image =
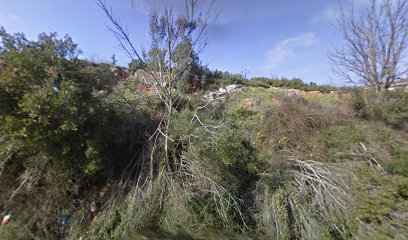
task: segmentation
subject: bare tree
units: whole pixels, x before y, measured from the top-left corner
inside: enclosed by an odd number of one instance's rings
[[[167,168],[167,171],[171,169],[168,149],[169,143],[174,141],[169,135],[169,126],[180,96],[174,89],[175,84],[183,73],[187,70],[194,60],[191,56],[196,52],[201,52],[207,44],[207,37],[206,33],[208,22],[213,15],[213,8],[215,0],[203,1],[205,0],[185,0],[185,12],[176,14],[173,10],[166,7],[162,13],[153,12],[150,17],[150,27],[151,47],[148,55],[142,50],[138,50],[133,43],[125,26],[114,14],[112,10],[104,0],[96,0],[97,4],[101,7],[113,26],[109,28],[113,33],[123,49],[132,60],[137,60],[143,64],[147,73],[155,83],[156,92],[165,107],[160,124],[151,138],[154,142],[155,148],[163,139],[163,145],[165,156],[165,162],[157,165]],[[177,54],[182,45],[183,47],[184,55]],[[151,163],[151,167],[155,164]]]
[[[228,212],[234,211],[241,220],[244,228],[248,228],[241,212],[239,201],[225,188],[216,180],[211,177],[211,173],[201,165],[203,161],[196,159],[191,140],[200,138],[194,134],[203,130],[208,138],[212,140],[219,134],[215,131],[223,125],[216,119],[209,124],[205,118],[199,116],[211,110],[212,103],[222,99],[215,99],[197,108],[192,115],[188,128],[194,128],[199,130],[185,133],[174,136],[170,127],[178,113],[177,107],[180,103],[181,95],[175,88],[176,84],[194,63],[196,55],[200,53],[207,45],[207,32],[208,22],[217,15],[214,11],[215,0],[185,0],[185,13],[177,12],[167,7],[161,12],[152,12],[149,23],[151,42],[148,53],[142,47],[139,51],[132,42],[124,24],[114,15],[112,10],[104,0],[96,0],[112,24],[111,30],[124,50],[131,59],[138,62],[154,82],[157,97],[161,101],[163,108],[159,115],[159,124],[149,139],[149,151],[142,155],[142,163],[136,167],[143,168],[131,183],[136,183],[132,191],[127,195],[131,197],[127,218],[122,222],[135,223],[135,217],[140,217],[139,211],[143,211],[143,208],[133,206],[145,205],[146,201],[153,204],[159,202],[154,208],[163,208],[165,201],[180,204],[185,196],[182,192],[209,194],[216,205],[215,209],[226,227],[229,223]],[[186,143],[185,152],[174,158],[172,151],[179,142]],[[121,190],[128,184],[126,180],[118,182],[117,194],[121,194]],[[114,213],[114,209],[108,209],[108,214]]]
[[[370,0],[369,5],[363,9],[357,6],[353,0],[348,7],[342,8],[342,13],[337,27],[344,44],[329,54],[329,58],[331,63],[334,74],[350,83],[359,83],[371,87],[376,91],[386,90],[398,79],[402,77],[408,72],[408,68],[406,64],[408,56],[407,46],[408,40],[408,1],[404,0]]]

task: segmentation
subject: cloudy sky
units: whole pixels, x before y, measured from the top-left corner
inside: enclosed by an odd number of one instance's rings
[[[236,73],[244,71],[249,72],[248,76],[271,76],[298,77],[307,82],[328,83],[337,83],[330,79],[330,68],[327,58],[328,51],[339,42],[333,26],[339,15],[340,0],[217,0],[216,8],[219,13],[217,20],[211,22],[209,29],[209,45],[201,55],[201,60],[211,68]],[[97,61],[109,61],[112,54],[116,54],[120,64],[125,65],[130,61],[120,49],[116,40],[106,27],[109,23],[102,12],[93,0],[0,0],[0,25],[5,27],[8,32],[23,32],[30,38],[34,38],[41,32],[58,32],[61,36],[67,34],[73,38],[84,52],[83,56]],[[148,46],[147,30],[148,14],[151,7],[159,7],[165,4],[166,0],[134,0],[132,5],[132,0],[107,0],[116,14],[126,23],[136,46]],[[177,9],[183,0],[171,0],[170,5],[174,4]]]

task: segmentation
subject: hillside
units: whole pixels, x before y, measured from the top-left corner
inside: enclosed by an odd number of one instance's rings
[[[406,92],[390,92],[382,94],[383,104],[365,102],[359,90],[343,89],[307,85],[297,80],[245,79],[237,75],[224,74],[220,76],[213,74],[212,84],[194,93],[177,93],[166,139],[158,138],[165,107],[157,97],[158,93],[135,77],[119,76],[106,64],[95,64],[64,56],[59,57],[60,86],[55,90],[54,50],[63,49],[71,43],[70,39],[58,40],[52,36],[44,36],[45,42],[33,42],[26,46],[11,45],[0,54],[3,64],[1,75],[1,167],[0,208],[11,211],[12,221],[0,228],[0,239],[48,238],[62,235],[67,239],[112,239],[144,230],[134,237],[139,240],[142,236],[204,239],[221,237],[235,239],[239,234],[242,238],[311,239],[403,239],[407,237],[408,183],[408,146]],[[220,87],[233,90],[210,99],[203,97]],[[51,51],[47,52],[34,45],[47,46]],[[70,220],[63,224],[59,220],[66,215]],[[17,43],[18,36],[5,35]],[[242,84],[234,90],[228,84]],[[169,162],[163,162],[167,150]],[[160,236],[153,232],[164,232]]]
[[[61,239],[99,240],[122,239],[281,239],[285,240],[316,239],[408,239],[408,93],[403,82],[408,72],[400,60],[408,59],[408,27],[402,23],[408,22],[408,4],[404,1],[371,1],[365,12],[371,16],[339,29],[350,45],[337,49],[330,59],[350,84],[343,87],[307,83],[300,78],[256,77],[249,78],[245,70],[238,74],[212,69],[203,63],[199,56],[208,43],[207,28],[215,28],[208,22],[217,14],[214,1],[185,0],[186,14],[171,8],[152,11],[147,17],[148,33],[144,37],[150,45],[146,48],[133,41],[126,23],[121,21],[107,1],[95,0],[96,5],[109,22],[109,28],[130,62],[125,66],[119,66],[114,54],[111,63],[98,63],[84,57],[78,45],[69,36],[59,37],[57,33],[41,33],[36,40],[19,33],[11,34],[0,27],[0,239]],[[303,34],[301,38],[287,38],[271,50],[284,58],[297,57],[295,49],[315,44],[314,34]],[[269,59],[269,67],[276,67],[276,59]],[[387,37],[392,38],[387,45],[384,41]]]

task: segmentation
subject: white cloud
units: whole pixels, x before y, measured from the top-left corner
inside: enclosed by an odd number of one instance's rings
[[[267,52],[267,62],[264,67],[266,71],[270,73],[282,64],[286,60],[292,57],[296,56],[298,50],[309,47],[317,43],[318,39],[314,33],[304,33],[297,36],[285,39],[275,44],[271,50]]]
[[[336,21],[340,16],[341,15],[341,11],[339,7],[332,6],[328,6],[321,12],[320,12],[313,16],[312,20],[311,20],[313,23],[324,22],[332,23]]]
[[[346,8],[352,4],[359,10],[361,10],[367,7],[368,7],[371,2],[370,0],[346,0],[336,5],[332,5],[328,6],[322,11],[318,12],[312,17],[311,22],[314,23],[326,22],[327,23],[333,23],[337,21],[341,16],[341,6],[346,7]],[[398,0],[391,0],[391,4],[392,3],[396,4]],[[378,5],[382,3],[382,1],[378,1]]]

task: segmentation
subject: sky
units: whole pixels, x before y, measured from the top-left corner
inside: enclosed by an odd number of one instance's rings
[[[334,26],[340,13],[340,0],[217,0],[215,7],[218,13],[218,17],[210,22],[208,29],[209,44],[200,55],[201,61],[212,69],[237,73],[246,72],[248,77],[273,77],[300,78],[307,82],[314,82],[320,84],[331,84],[342,85],[330,75],[330,67],[327,56],[329,51],[340,42]],[[114,36],[107,28],[110,24],[102,11],[93,0],[0,0],[0,26],[4,26],[9,33],[22,32],[30,39],[35,39],[40,32],[56,32],[61,36],[67,34],[73,38],[83,52],[83,57],[96,61],[109,61],[114,53],[119,64],[125,66],[130,60],[123,52]],[[148,33],[148,18],[151,8],[163,7],[167,0],[106,0],[112,7],[114,12],[126,25],[136,46],[147,48],[149,43]],[[183,0],[168,0],[167,4],[176,8],[181,8]]]

